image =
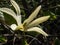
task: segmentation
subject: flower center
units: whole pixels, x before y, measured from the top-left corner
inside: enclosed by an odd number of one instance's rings
[[[19,30],[24,31],[24,27],[22,23],[21,25],[17,26],[17,28],[15,29]]]

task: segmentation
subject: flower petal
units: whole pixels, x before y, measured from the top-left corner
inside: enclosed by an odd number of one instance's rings
[[[34,27],[27,30],[28,31],[35,31],[45,36],[48,36],[48,34],[42,30],[43,29],[36,27]]]
[[[17,16],[16,15],[13,10],[12,10],[8,8],[0,8],[0,12],[1,11],[10,15],[16,20],[17,24],[20,24],[21,22],[21,15]],[[19,20],[19,18],[20,18],[20,19]]]
[[[5,21],[3,13],[0,11],[0,22],[3,21]]]
[[[16,20],[17,20],[17,24],[20,25],[21,25],[21,15],[17,15]]]
[[[13,30],[15,30],[17,27],[17,25],[15,24],[13,24],[9,27]]]
[[[22,23],[21,25],[17,26],[16,30],[19,30],[24,31],[24,28]]]
[[[25,20],[23,24],[28,24],[36,17],[39,12],[41,8],[41,4],[40,6],[38,6],[32,14]]]
[[[16,9],[17,15],[20,15],[21,12],[19,7],[17,3],[13,0],[10,0],[11,3],[14,7]]]
[[[42,17],[41,17],[31,22],[28,26],[29,27],[31,27],[39,25],[39,24],[44,22],[48,20],[50,16],[44,16]]]
[[[12,10],[8,8],[0,8],[0,12],[1,11],[10,15],[15,19],[16,17],[16,15],[13,10]]]

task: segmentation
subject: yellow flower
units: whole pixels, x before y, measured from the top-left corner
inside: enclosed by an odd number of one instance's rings
[[[41,5],[37,7],[34,11],[35,12],[31,12],[33,13],[22,23],[21,22],[21,13],[20,9],[18,5],[14,0],[10,0],[11,3],[15,9],[17,13],[17,14],[12,10],[8,8],[0,8],[0,11],[4,12],[10,15],[16,20],[17,24],[18,25],[14,24],[13,24],[10,26],[12,30],[16,30],[27,31],[35,31],[45,36],[47,36],[49,35],[40,28],[36,26],[38,25],[39,25],[39,24],[44,22],[48,20],[50,16],[45,16],[38,18],[34,20],[34,19],[37,15],[39,12],[41,8]]]

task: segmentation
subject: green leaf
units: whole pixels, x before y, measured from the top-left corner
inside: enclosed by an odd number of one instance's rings
[[[60,41],[57,37],[57,39],[55,39],[55,44],[53,45],[60,45]]]
[[[7,41],[6,38],[5,38],[0,35],[0,42],[2,43]]]
[[[22,45],[29,45],[25,39],[22,41]]]
[[[4,17],[7,24],[9,25],[13,24],[17,24],[16,20],[11,16],[5,13],[4,12]]]

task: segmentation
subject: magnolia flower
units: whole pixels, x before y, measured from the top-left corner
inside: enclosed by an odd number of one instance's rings
[[[12,10],[8,8],[0,8],[0,12],[1,11],[8,14],[14,18],[16,20],[17,24],[18,25],[14,24],[10,25],[11,29],[14,30],[29,31],[35,31],[45,36],[47,36],[49,35],[40,28],[36,26],[38,25],[39,25],[39,24],[44,22],[48,20],[50,16],[46,16],[40,17],[34,20],[34,19],[37,15],[39,12],[41,8],[41,5],[37,7],[34,11],[35,12],[31,12],[33,13],[22,23],[21,22],[21,13],[20,9],[18,5],[14,0],[10,0],[11,4],[12,4],[16,11],[16,13]]]

